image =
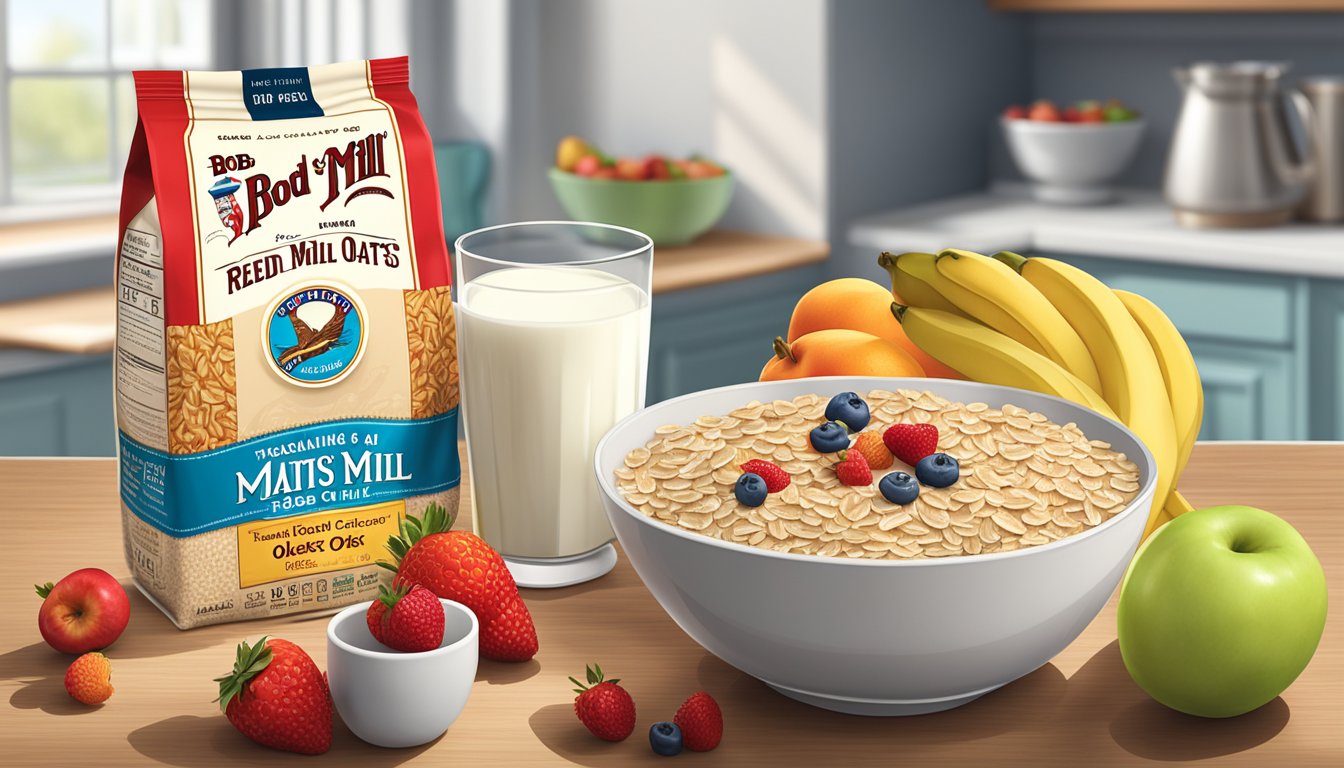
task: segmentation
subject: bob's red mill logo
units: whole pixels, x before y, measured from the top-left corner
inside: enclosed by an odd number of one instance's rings
[[[387,177],[384,148],[387,132],[377,132],[348,143],[344,148],[332,146],[311,159],[306,155],[301,155],[294,170],[284,177],[272,178],[268,173],[256,173],[239,180],[238,176],[256,166],[256,160],[247,153],[209,156],[210,174],[216,178],[209,190],[223,224],[231,231],[230,244],[240,236],[258,228],[263,220],[276,209],[296,199],[311,194],[314,184],[326,195],[318,210],[324,211],[344,195],[343,207],[356,197],[372,194],[393,198],[393,193],[383,186],[369,185],[353,188],[370,178]],[[315,183],[310,176],[321,177]],[[243,198],[241,205],[237,198],[240,193]]]

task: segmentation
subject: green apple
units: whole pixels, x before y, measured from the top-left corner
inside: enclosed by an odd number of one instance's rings
[[[1157,530],[1138,551],[1121,584],[1117,618],[1121,656],[1134,681],[1157,701],[1179,711],[1203,717],[1230,717],[1249,712],[1273,700],[1295,680],[1311,659],[1322,635],[1328,607],[1324,571],[1308,544],[1290,524],[1268,512],[1249,506],[1211,507],[1184,514]]]

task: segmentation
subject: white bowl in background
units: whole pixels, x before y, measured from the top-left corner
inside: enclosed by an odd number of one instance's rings
[[[1115,193],[1110,183],[1128,167],[1137,152],[1144,129],[1143,120],[1095,123],[1071,123],[1001,118],[1001,123],[1010,152],[1022,173],[1034,182],[1033,188],[1036,198],[1046,202],[1083,205],[1103,203],[1114,199]]]
[[[686,633],[709,652],[790,697],[830,710],[867,715],[923,714],[959,706],[1037,669],[1073,641],[1098,613],[1119,582],[1138,545],[1155,490],[1153,457],[1125,426],[1066,400],[1017,389],[956,380],[861,377],[825,377],[736,385],[691,394],[647,407],[616,424],[596,446],[595,469],[605,508],[627,557],[659,604]],[[756,399],[765,402],[813,393],[826,397],[842,392],[900,388],[928,390],[954,401],[1018,406],[1043,413],[1057,423],[1075,422],[1090,439],[1106,440],[1140,466],[1141,490],[1133,502],[1104,524],[1061,541],[1011,552],[917,560],[861,560],[782,553],[714,539],[648,518],[628,504],[614,484],[613,473],[630,450],[644,445],[662,424],[689,424],[702,415],[723,415]]]
[[[477,672],[479,622],[472,611],[460,603],[440,598],[445,614],[445,634],[439,648],[410,654],[393,650],[375,640],[368,629],[366,615],[371,601],[347,607],[330,620],[327,630],[327,668],[333,704],[347,726],[357,737],[376,746],[396,748],[423,745],[441,736],[457,718],[465,706]]]

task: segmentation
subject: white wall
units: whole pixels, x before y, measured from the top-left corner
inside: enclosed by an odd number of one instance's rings
[[[822,0],[514,0],[514,83],[518,86],[509,185],[504,215],[513,219],[561,217],[545,179],[556,141],[570,133],[588,138],[609,153],[639,155],[654,151],[677,155],[700,152],[727,165],[736,175],[739,188],[722,226],[823,238],[827,235],[826,66],[827,4]],[[532,88],[520,67],[535,68]]]

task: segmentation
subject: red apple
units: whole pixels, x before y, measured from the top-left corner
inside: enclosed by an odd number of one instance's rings
[[[54,585],[50,583],[37,587],[38,594],[44,598],[38,617],[39,627],[43,639],[52,647],[61,652],[76,655],[108,647],[119,638],[128,623],[130,607],[127,594],[115,578],[101,569],[85,568],[67,575]]]
[[[620,158],[616,163],[616,172],[618,177],[624,180],[631,181],[642,181],[650,177],[647,174],[648,169],[644,161],[631,158]]]
[[[1090,123],[1099,123],[1105,121],[1104,111],[1100,104],[1094,101],[1080,105],[1080,113],[1079,122]]]
[[[644,160],[646,178],[657,180],[665,180],[670,178],[671,174],[667,160],[662,156],[654,154],[647,156]]]
[[[593,179],[616,180],[620,178],[615,167],[609,166],[600,166],[591,176]]]
[[[1003,111],[1003,117],[1007,119],[1026,119],[1028,115],[1027,108],[1020,105],[1010,105]]]
[[[574,167],[573,172],[581,176],[593,176],[602,166],[600,158],[595,154],[587,154],[576,161]]]

